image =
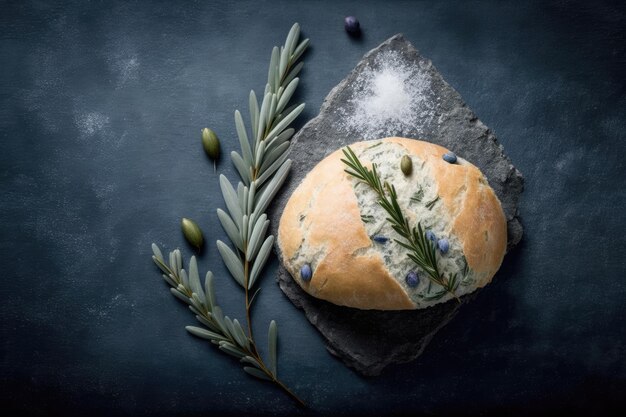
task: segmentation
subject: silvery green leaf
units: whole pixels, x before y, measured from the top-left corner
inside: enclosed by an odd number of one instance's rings
[[[256,141],[259,142],[263,139],[266,127],[267,117],[267,113],[269,112],[269,108],[271,104],[271,93],[266,93],[261,105],[261,109],[259,118],[259,122],[256,134]]]
[[[182,258],[181,251],[178,249],[177,248],[174,252],[176,264],[176,268],[175,271],[179,273],[182,269]]]
[[[188,275],[190,288],[192,292],[197,294],[200,300],[204,301],[205,295],[200,280],[197,263],[195,256],[192,256],[189,262],[189,273]]]
[[[294,62],[300,58],[300,57],[304,52],[308,46],[310,42],[311,41],[307,38],[306,38],[297,46],[294,52],[291,57],[291,61]]]
[[[300,27],[298,23],[294,23],[291,28],[288,34],[284,45],[285,49],[288,53],[289,58],[293,54],[296,47],[297,42],[300,35]]]
[[[269,132],[267,136],[270,137],[281,132],[301,113],[305,106],[305,103],[302,103],[286,116]]]
[[[256,133],[258,124],[259,116],[259,111],[258,102],[254,90],[251,90],[249,97],[249,108],[251,124],[251,131]]]
[[[267,118],[266,122],[266,126],[270,126],[271,127],[273,119],[276,113],[276,107],[278,100],[278,99],[276,94],[272,94],[271,98],[270,103],[269,109],[266,116]]]
[[[250,185],[250,190],[249,195],[248,204],[246,208],[246,212],[250,213],[253,211],[254,207],[254,201],[256,194],[256,185],[257,185],[256,181],[253,181]]]
[[[242,221],[242,225],[241,238],[245,241],[243,242],[247,242],[248,238],[248,230],[249,226],[248,215],[244,215]]]
[[[259,144],[255,158],[255,162],[254,165],[257,169],[261,166],[265,152],[265,141],[260,141]]]
[[[276,76],[276,72],[279,61],[279,56],[280,52],[278,47],[275,46],[272,51],[268,72],[268,80],[267,82],[272,90],[274,89]]]
[[[176,297],[187,304],[191,303],[190,302],[189,298],[186,295],[175,288],[170,288],[171,293]]]
[[[224,322],[229,334],[232,336],[239,346],[243,346],[242,345],[239,340],[234,327],[232,320],[227,316],[224,317]]]
[[[282,78],[285,73],[289,61],[290,53],[286,48],[281,48],[279,67],[278,70],[279,78]]]
[[[276,62],[276,69],[274,72],[275,80],[274,78],[274,83],[272,87],[272,92],[276,92],[280,83],[281,75],[279,72],[279,67],[280,57],[284,48],[281,46],[278,51],[278,59]]]
[[[169,268],[164,264],[162,260],[160,260],[155,256],[153,254],[152,258],[154,262],[159,268],[161,271],[167,274],[169,274]]]
[[[224,318],[223,313],[220,307],[218,306],[214,306],[213,311],[210,313],[213,320],[219,327],[222,332],[223,333],[227,336],[229,335],[228,330],[224,322]]]
[[[162,276],[164,279],[170,286],[175,287],[178,285],[168,276],[164,274],[162,274]]]
[[[227,234],[229,238],[235,245],[239,250],[244,251],[243,241],[241,238],[240,232],[236,225],[228,215],[228,214],[221,209],[217,209],[217,214],[221,224],[224,230]]]
[[[258,368],[261,368],[261,365],[257,360],[250,356],[245,356],[239,361],[243,363],[248,363]]]
[[[223,198],[229,211],[231,217],[240,230],[241,228],[241,224],[242,214],[238,200],[237,194],[232,186],[226,177],[222,174],[220,177],[220,187],[222,192]]]
[[[244,184],[241,182],[239,182],[237,187],[236,194],[237,192],[238,203],[240,207],[243,207],[244,201]]]
[[[270,152],[266,152],[266,155],[260,168],[259,167],[259,172],[261,173],[272,164],[281,156],[285,153],[288,148],[289,148],[290,142],[283,142],[282,144],[275,148]]]
[[[209,340],[227,341],[229,340],[218,334],[202,328],[194,326],[186,326],[185,329],[190,333],[198,337]]]
[[[290,168],[291,164],[291,160],[286,160],[283,164],[278,170],[275,175],[269,183],[264,187],[262,192],[257,194],[257,200],[255,211],[261,212],[265,212],[271,201],[277,192],[284,182],[286,178]]]
[[[231,343],[230,343],[226,341],[220,341],[219,344],[219,348],[225,352],[229,354],[238,358],[242,358],[242,357],[246,356],[244,352]]]
[[[259,251],[258,255],[254,262],[251,273],[250,277],[249,290],[253,286],[262,269],[270,255],[272,247],[274,240],[274,236],[270,234],[261,247]]]
[[[261,246],[261,244],[267,230],[267,228],[270,222],[267,218],[267,214],[262,214],[260,218],[257,221],[252,231],[250,239],[248,243],[248,250],[246,254],[247,260],[250,261],[255,258],[256,255]]]
[[[250,145],[243,120],[240,112],[237,109],[235,112],[235,123],[244,161],[248,164],[252,162],[252,153]]]
[[[218,240],[217,243],[218,250],[226,266],[233,277],[242,287],[245,287],[244,281],[245,283],[244,271],[240,260],[234,252],[222,241]]]
[[[245,372],[257,378],[264,380],[271,381],[271,378],[269,377],[263,372],[256,368],[252,367],[244,366],[243,368]]]
[[[197,305],[193,298],[194,293],[193,295],[192,293],[192,298],[190,298],[190,304],[192,304],[188,306],[190,310],[194,315],[198,315],[202,314],[201,310],[203,310],[203,308]]]
[[[281,133],[277,136],[269,140],[268,144],[266,147],[266,152],[268,152],[275,148],[283,143],[287,142],[292,137],[296,130],[292,128],[288,128]]]
[[[199,322],[207,327],[213,331],[217,332],[221,332],[221,330],[216,325],[211,322],[207,320],[201,315],[196,315],[196,318]]]
[[[181,282],[183,287],[185,288],[189,288],[189,281],[187,273],[184,269],[181,269],[180,272]]]
[[[177,272],[176,260],[174,251],[171,251],[169,254],[169,266],[172,271]]]
[[[280,86],[276,94],[277,98],[277,100],[281,100],[280,99],[284,91],[284,87],[282,86]]]
[[[268,82],[265,86],[264,93],[264,95],[266,95],[272,91],[271,87],[269,83]]]
[[[268,338],[269,364],[270,370],[275,378],[277,374],[277,327],[276,323],[273,319],[269,324]]]
[[[295,91],[299,83],[299,78],[294,78],[287,86],[284,91],[275,109],[275,113],[281,113],[282,111],[289,102]]]
[[[250,344],[249,340],[244,331],[241,325],[237,319],[233,319],[233,325],[235,329],[236,334],[238,334],[238,340],[241,340],[241,345],[249,349],[250,348]]]
[[[154,256],[162,262],[163,262],[163,256],[161,251],[158,246],[154,243],[152,243],[152,249]]]
[[[249,184],[250,180],[249,173],[246,167],[247,166],[241,157],[236,151],[231,151],[231,159],[241,178],[245,184]]]
[[[216,301],[213,285],[213,275],[211,271],[208,271],[205,278],[205,291],[209,309],[211,311],[217,306]]]
[[[249,190],[248,187],[244,186],[243,187],[243,198],[244,199],[240,200],[240,207],[242,211],[242,213],[245,213],[248,205]]]
[[[192,292],[191,301],[194,308],[199,311],[195,314],[201,314],[201,312],[205,310],[204,304],[205,305],[204,295],[201,296],[195,292]]]
[[[294,66],[289,72],[289,73],[284,79],[282,83],[283,86],[285,86],[292,82],[299,74],[304,65],[304,62],[300,62]]]

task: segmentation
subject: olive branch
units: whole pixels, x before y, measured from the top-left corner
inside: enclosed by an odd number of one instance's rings
[[[438,269],[435,246],[426,236],[420,222],[416,226],[411,228],[398,203],[395,187],[387,182],[382,182],[374,162],[371,169],[365,168],[351,148],[342,149],[345,159],[340,160],[350,169],[344,169],[345,172],[370,186],[378,196],[377,202],[389,215],[386,220],[390,222],[393,229],[401,236],[403,240],[394,239],[394,241],[409,251],[408,256],[416,264],[425,271],[431,282],[441,287],[439,291],[427,295],[423,298],[428,301],[440,299],[446,294],[451,294],[460,303],[459,297],[454,293],[460,282],[456,273],[449,277],[445,277]]]
[[[301,405],[306,405],[277,378],[277,326],[275,321],[271,320],[268,331],[269,357],[267,363],[260,355],[253,334],[251,307],[259,290],[250,295],[271,252],[274,241],[274,235],[265,236],[270,222],[265,211],[286,179],[291,165],[288,155],[290,140],[296,130],[288,127],[304,109],[304,104],[287,107],[299,83],[298,75],[304,62],[297,62],[308,46],[309,39],[299,42],[300,28],[297,23],[292,26],[282,47],[273,47],[266,86],[260,107],[253,89],[249,96],[250,131],[248,132],[240,112],[235,110],[235,125],[242,153],[231,151],[231,159],[241,178],[236,190],[224,175],[220,175],[219,183],[227,210],[217,209],[218,217],[234,248],[218,239],[217,247],[224,263],[235,281],[244,289],[245,299],[247,333],[237,319],[231,320],[216,303],[213,287],[213,274],[209,271],[206,275],[204,287],[201,285],[195,256],[190,259],[188,272],[183,269],[181,253],[178,249],[169,254],[169,266],[165,261],[159,248],[153,243],[153,260],[163,273],[163,277],[171,287],[172,294],[187,304],[198,320],[206,328],[191,326],[185,327],[190,333],[218,345],[221,350],[238,358],[245,364],[243,370],[255,377],[275,383]]]

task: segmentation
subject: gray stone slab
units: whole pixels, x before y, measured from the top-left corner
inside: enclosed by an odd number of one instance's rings
[[[481,169],[501,201],[508,223],[508,250],[520,241],[523,230],[519,220],[518,205],[523,188],[523,176],[512,164],[494,135],[465,104],[458,92],[449,85],[428,59],[424,58],[401,34],[392,37],[365,55],[352,72],[329,93],[321,107],[319,115],[307,123],[294,137],[292,143],[291,158],[294,162],[290,178],[275,200],[271,214],[273,233],[276,234],[280,216],[291,194],[306,175],[318,162],[338,148],[360,140],[389,136],[400,136],[424,140],[441,145],[455,152]],[[458,310],[459,304],[451,301],[424,310],[389,312],[361,310],[338,306],[310,296],[301,289],[284,268],[280,265],[277,278],[281,289],[297,307],[303,309],[308,319],[324,336],[329,351],[340,358],[348,365],[364,375],[377,375],[389,364],[407,362],[419,356],[437,331],[452,319]],[[360,124],[354,122],[362,119],[354,116],[361,110],[359,100],[368,93],[368,86],[364,79],[391,60],[399,68],[409,68],[408,82],[419,81],[419,100],[413,100],[408,104],[407,119],[400,123]],[[463,298],[463,304],[473,297],[469,296]]]

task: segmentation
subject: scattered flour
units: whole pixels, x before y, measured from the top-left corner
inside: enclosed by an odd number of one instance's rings
[[[401,135],[411,132],[421,133],[423,126],[427,125],[433,118],[435,113],[435,106],[429,77],[427,73],[416,64],[406,62],[398,52],[391,51],[378,56],[374,63],[365,68],[354,82],[355,93],[348,101],[348,106],[338,109],[344,118],[344,130],[357,133],[364,139],[372,139],[386,136]]]
[[[98,133],[102,132],[106,128],[109,123],[109,117],[101,113],[97,112],[90,112],[88,113],[79,114],[75,116],[75,123],[82,137],[91,137]]]

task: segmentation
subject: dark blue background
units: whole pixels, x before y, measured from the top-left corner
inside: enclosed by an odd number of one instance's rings
[[[267,322],[277,319],[280,336],[279,375],[312,407],[308,413],[377,415],[387,412],[454,413],[535,412],[541,410],[607,410],[626,405],[626,242],[625,237],[626,19],[619,2],[336,2],[253,1],[233,2],[3,2],[0,6],[0,136],[0,239],[1,279],[0,401],[2,409],[25,414],[163,415],[292,414],[299,409],[275,387],[252,380],[228,357],[184,331],[195,320],[170,294],[149,258],[152,241],[169,250],[179,246],[190,256],[179,230],[180,216],[196,218],[210,241],[225,239],[214,212],[222,204],[216,175],[200,148],[200,128],[210,125],[221,137],[224,155],[237,148],[232,112],[246,109],[249,89],[263,90],[271,46],[282,43],[291,24],[297,20],[312,43],[302,75],[299,99],[308,103],[299,124],[315,116],[326,94],[351,70],[365,52],[400,31],[433,63],[487,126],[493,128],[511,159],[527,178],[520,209],[526,233],[521,244],[507,256],[496,280],[442,330],[416,362],[389,368],[380,378],[362,378],[325,352],[321,337],[281,293],[274,280],[275,258],[266,271],[254,316],[259,340],[264,346]],[[216,272],[218,297],[228,315],[243,318],[243,295],[226,273],[212,243],[200,259],[201,269]],[[343,16],[356,14],[364,30],[361,40],[350,39],[343,31]],[[226,157],[217,168],[233,180],[237,176]]]

